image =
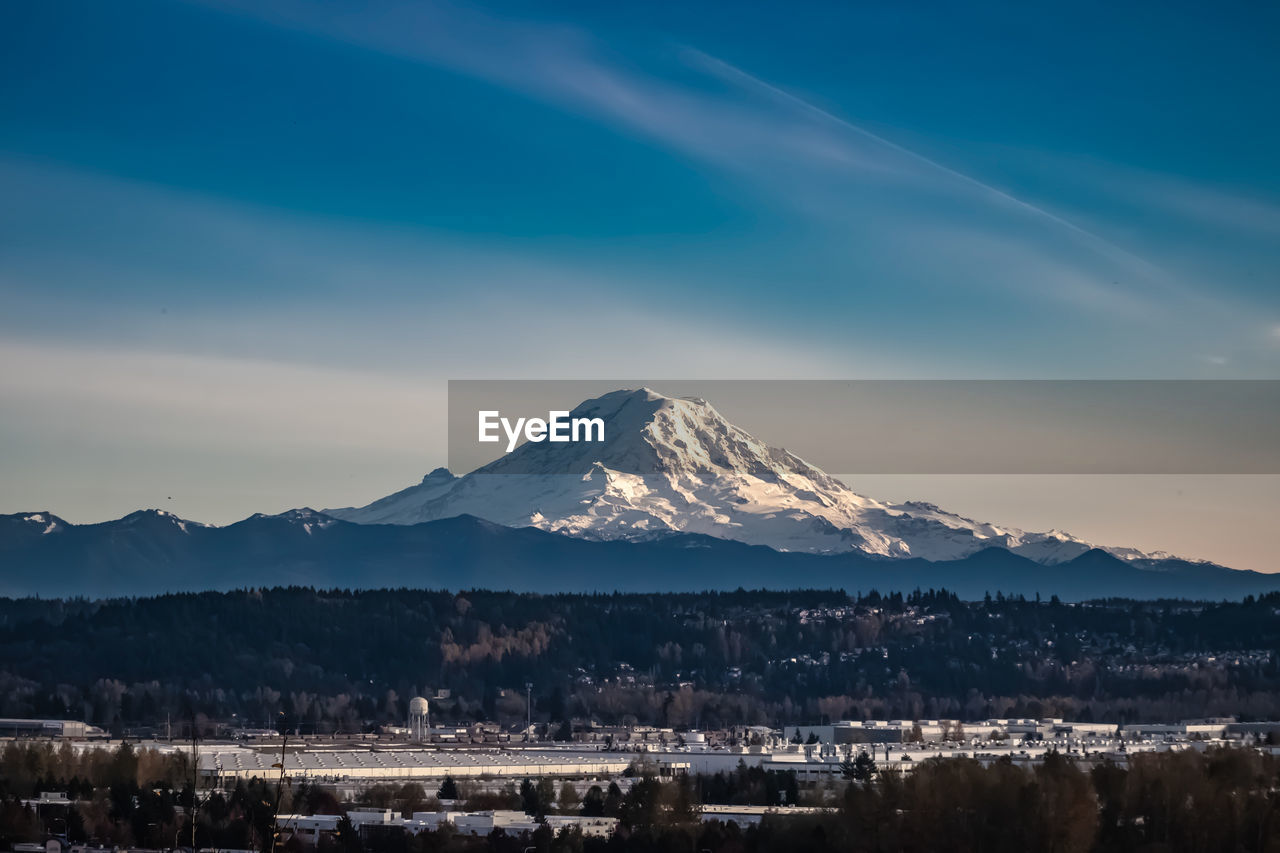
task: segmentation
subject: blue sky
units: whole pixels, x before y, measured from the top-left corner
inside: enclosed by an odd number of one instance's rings
[[[2,510],[45,508],[87,521],[168,499],[179,481],[188,489],[183,514],[220,521],[287,505],[353,503],[393,489],[444,458],[441,402],[447,377],[1276,377],[1280,366],[1280,64],[1274,44],[1280,12],[1273,4],[899,4],[555,3],[126,2],[7,3],[0,13],[0,391],[15,404],[0,424]]]

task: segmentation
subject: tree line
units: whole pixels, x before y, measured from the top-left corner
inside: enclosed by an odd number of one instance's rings
[[[1078,853],[1280,851],[1280,759],[1257,750],[1231,747],[1131,755],[1124,765],[1107,762],[1085,767],[1055,753],[1029,768],[1004,759],[985,765],[971,759],[929,759],[907,774],[878,770],[809,788],[797,788],[793,775],[740,766],[733,772],[660,780],[639,765],[635,781],[624,790],[615,783],[594,784],[580,799],[574,786],[534,778],[491,792],[447,780],[434,792],[415,783],[373,786],[346,804],[323,786],[252,779],[201,798],[195,811],[184,758],[122,745],[113,750],[74,751],[21,743],[8,745],[0,756],[0,844],[42,840],[48,832],[64,835],[71,841],[168,848],[188,838],[194,813],[196,846],[271,851],[276,844],[277,815],[287,812],[345,815],[348,806],[375,805],[408,817],[415,811],[435,810],[445,798],[470,809],[513,808],[538,817],[553,813],[614,816],[620,830],[608,839],[586,837],[570,829],[554,835],[545,825],[532,834],[465,837],[448,828],[416,835],[397,829],[359,834],[345,818],[334,836],[321,838],[320,853],[415,853],[535,850],[574,853],[707,850],[713,853],[958,851]],[[822,808],[806,815],[767,815],[758,826],[702,818],[706,803],[774,805],[780,798]],[[67,790],[76,802],[62,813],[39,817],[21,801],[41,789]],[[295,839],[284,846],[292,853],[303,853]]]
[[[944,591],[854,595],[829,590],[765,591],[655,595],[532,595],[485,591],[374,590],[364,591],[275,588],[99,601],[0,598],[0,716],[80,719],[119,734],[191,719],[274,728],[283,720],[300,733],[349,734],[405,719],[411,696],[433,696],[433,722],[519,721],[525,716],[524,684],[533,683],[534,718],[571,737],[573,719],[708,728],[742,724],[784,725],[871,718],[1064,717],[1122,722],[1233,715],[1251,719],[1280,719],[1280,594],[1222,603],[1102,601],[1076,605],[995,595],[970,603]]]

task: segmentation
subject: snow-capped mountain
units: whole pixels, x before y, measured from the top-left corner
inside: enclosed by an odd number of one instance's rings
[[[891,504],[865,497],[786,450],[769,446],[724,419],[706,400],[668,397],[646,389],[613,392],[579,405],[571,416],[604,418],[606,440],[601,443],[529,443],[462,478],[438,468],[416,485],[362,507],[326,510],[325,514],[355,523],[404,525],[468,514],[510,527],[533,527],[589,540],[643,540],[674,533],[696,533],[789,551],[830,554],[856,552],[887,557],[918,557],[933,561],[960,559],[990,547],[1001,547],[1045,565],[1070,561],[1095,546],[1058,530],[1036,533],[974,521],[922,502]],[[1166,558],[1123,548],[1106,548],[1110,553],[1127,560]]]
[[[65,528],[66,522],[51,513],[43,512],[21,516],[19,522],[29,529],[38,530],[40,535],[44,535],[57,532]]]

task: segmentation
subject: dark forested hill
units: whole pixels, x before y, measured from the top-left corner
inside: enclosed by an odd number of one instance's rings
[[[474,591],[460,593],[403,589],[360,591],[279,588],[104,601],[0,599],[0,716],[72,717],[117,730],[196,714],[258,726],[286,720],[305,731],[354,731],[404,718],[409,697],[446,688],[452,696],[433,703],[433,720],[524,719],[524,684],[533,683],[534,716],[545,721],[571,718],[712,726],[741,722],[780,724],[852,718],[1059,716],[1122,721],[1224,715],[1280,719],[1280,594],[1221,604],[1115,601],[1076,604],[997,597],[967,604],[949,593],[853,597],[841,591],[744,592],[644,595],[538,595]]]

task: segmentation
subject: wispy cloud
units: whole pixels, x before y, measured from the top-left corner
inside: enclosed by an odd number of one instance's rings
[[[856,135],[901,157],[935,175],[953,180],[989,199],[1050,222],[1086,240],[1104,253],[1155,271],[1154,266],[1093,232],[1046,209],[1031,203],[888,139],[763,80],[731,64],[691,47],[685,52],[697,65],[726,80],[763,93],[794,109]]]
[[[1207,181],[1198,181],[1131,165],[1056,155],[1044,151],[1029,152],[1021,151],[1010,153],[1039,171],[1058,175],[1082,191],[1106,200],[1128,211],[1139,210],[1159,219],[1175,219],[1200,226],[1217,238],[1223,233],[1235,233],[1244,238],[1280,236],[1280,203],[1255,191]]]
[[[142,350],[116,346],[9,340],[0,342],[0,392],[14,407],[7,426],[30,420],[33,426],[57,423],[77,425],[87,418],[95,424],[94,441],[111,443],[120,439],[165,446],[237,451],[276,448],[286,452],[378,450],[391,454],[415,452],[444,434],[435,432],[433,413],[443,405],[443,387],[373,370],[346,370],[227,355],[208,356],[154,349]],[[368,428],[371,417],[381,425],[375,433]]]
[[[926,156],[702,51],[687,47],[684,53],[691,63],[724,80],[768,96],[784,106],[880,148],[880,157],[865,152],[863,160],[897,164],[893,172],[925,182],[940,196],[958,190],[979,202],[1024,215],[1030,222],[1046,225],[1060,237],[1071,238],[1074,257],[1068,278],[1075,283],[1063,292],[1056,284],[1064,280],[1065,262],[1054,257],[1057,252],[1026,231],[1002,233],[999,225],[980,232],[976,222],[967,216],[952,229],[984,244],[988,256],[998,244],[1009,251],[1007,269],[1020,269],[1022,282],[1041,281],[1049,298],[1089,294],[1089,298],[1072,301],[1101,308],[1126,306],[1136,319],[1139,314],[1164,315],[1177,306],[1197,311],[1201,324],[1211,317],[1231,323],[1249,310],[1221,293],[1208,293],[1161,264],[1103,235],[1099,230]],[[1129,202],[1154,210],[1171,208],[1184,215],[1265,232],[1280,228],[1280,208],[1220,192],[1186,181],[1162,180],[1130,173],[1128,183],[1111,191],[1128,193]],[[1033,268],[1038,259],[1043,265],[1038,274]],[[947,243],[934,243],[939,250]]]
[[[235,0],[203,0],[203,4],[410,60],[449,69],[630,130],[704,160],[729,167],[775,165],[797,159],[827,167],[883,171],[889,166],[882,157],[867,157],[813,122],[781,122],[758,102],[732,98],[675,82],[607,58],[605,49],[588,34],[572,28],[512,20],[445,3],[392,3],[373,9],[293,2],[261,4]]]
[[[848,345],[838,354],[787,335],[761,336],[762,327],[736,317],[712,317],[693,299],[678,316],[651,299],[657,283],[645,272],[465,239],[454,233],[400,232],[253,206],[166,187],[0,157],[0,192],[12,203],[0,212],[0,225],[12,241],[0,259],[0,285],[9,309],[0,320],[0,333],[11,339],[129,343],[129,349],[214,354],[311,365],[353,366],[441,381],[464,372],[491,376],[689,374],[697,364],[704,375],[756,377],[884,372],[896,375],[922,369],[923,361],[880,344]],[[682,341],[678,350],[659,345],[673,336]],[[547,341],[578,341],[582,346],[549,346]],[[58,225],[49,235],[39,222]]]
[[[1006,265],[996,258],[987,276],[995,294],[1012,286],[1061,302],[1057,288],[1065,263],[1072,265],[1073,290],[1095,292],[1076,306],[1141,305],[1152,318],[1180,307],[1184,314],[1232,330],[1253,321],[1250,309],[1201,287],[1093,227],[911,149],[694,47],[678,50],[684,69],[647,70],[654,62],[616,56],[589,34],[569,27],[514,20],[443,3],[383,5],[376,10],[297,2],[260,4],[239,0],[207,0],[207,5],[380,52],[466,74],[649,139],[708,166],[748,179],[743,185],[819,219],[834,234],[875,218],[885,230],[934,232],[940,216],[950,216],[958,234],[985,231],[985,246],[1016,246]],[[1073,259],[1064,263],[1061,246],[1069,240]],[[703,76],[702,82],[688,77],[690,69]],[[1030,269],[1042,257],[1043,271]],[[1225,216],[1245,213],[1224,208]],[[1199,204],[1186,196],[1188,208]]]

